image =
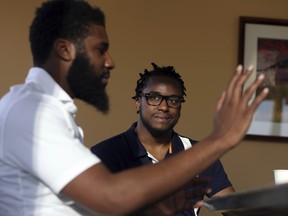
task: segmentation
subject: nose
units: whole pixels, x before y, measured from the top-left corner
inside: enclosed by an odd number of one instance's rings
[[[167,111],[169,107],[167,102],[165,98],[163,98],[163,99],[159,105],[158,104],[158,109],[163,111]]]
[[[113,60],[112,57],[109,52],[106,52],[105,67],[111,70],[115,68],[115,65]]]

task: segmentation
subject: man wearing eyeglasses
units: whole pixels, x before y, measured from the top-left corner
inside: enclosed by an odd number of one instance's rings
[[[136,109],[138,116],[137,122],[133,123],[131,127],[125,132],[115,136],[92,147],[91,151],[99,157],[107,166],[112,172],[117,172],[135,167],[158,162],[192,147],[196,141],[178,134],[173,129],[180,117],[182,103],[185,102],[184,98],[186,89],[180,75],[175,70],[173,66],[159,67],[152,62],[153,67],[152,71],[145,70],[143,74],[140,74],[140,78],[137,82],[136,93],[134,97]],[[198,174],[201,177],[210,177],[211,181],[208,186],[212,191],[207,195],[208,197],[224,195],[235,191],[227,176],[220,161],[219,160],[203,172]],[[176,215],[197,215],[198,209],[195,209],[194,212],[181,212]]]

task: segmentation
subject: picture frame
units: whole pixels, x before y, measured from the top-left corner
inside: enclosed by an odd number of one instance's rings
[[[255,112],[251,125],[248,129],[246,139],[258,139],[269,140],[288,141],[288,20],[268,18],[240,16],[239,23],[239,36],[238,59],[238,63],[243,65],[245,69],[251,65],[255,68],[250,78],[244,87],[244,89],[255,80],[258,75],[262,73],[265,75],[265,79],[261,86],[257,90],[251,100],[253,100],[258,93],[266,87],[270,88],[268,95]]]

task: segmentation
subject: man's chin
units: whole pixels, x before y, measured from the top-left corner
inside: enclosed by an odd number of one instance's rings
[[[79,94],[75,97],[93,107],[98,111],[99,111],[103,114],[105,114],[105,115],[109,113],[110,104],[109,103],[109,98],[106,92],[104,91],[98,91],[94,89],[94,90],[89,89],[89,91],[86,91],[86,94],[83,94],[84,91],[82,91],[82,94]],[[94,93],[91,93],[92,92]]]
[[[95,107],[96,109],[104,115],[108,115],[110,110],[109,108],[104,110],[100,110],[99,108]]]
[[[86,102],[88,101],[85,102],[92,106],[98,111],[105,115],[107,115],[109,113],[110,109],[109,103],[108,102],[96,103]]]

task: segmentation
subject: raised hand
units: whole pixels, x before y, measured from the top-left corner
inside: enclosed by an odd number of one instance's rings
[[[243,67],[239,65],[236,70],[236,72],[229,82],[227,87],[219,100],[217,105],[214,123],[214,129],[212,133],[212,137],[222,140],[224,144],[233,147],[244,137],[251,123],[255,110],[264,99],[267,95],[269,90],[266,88],[259,94],[255,98],[252,102],[250,101],[256,90],[263,81],[265,79],[263,74],[259,75],[253,83],[244,91],[244,85],[250,76],[254,68],[251,66],[247,69],[243,71]]]

